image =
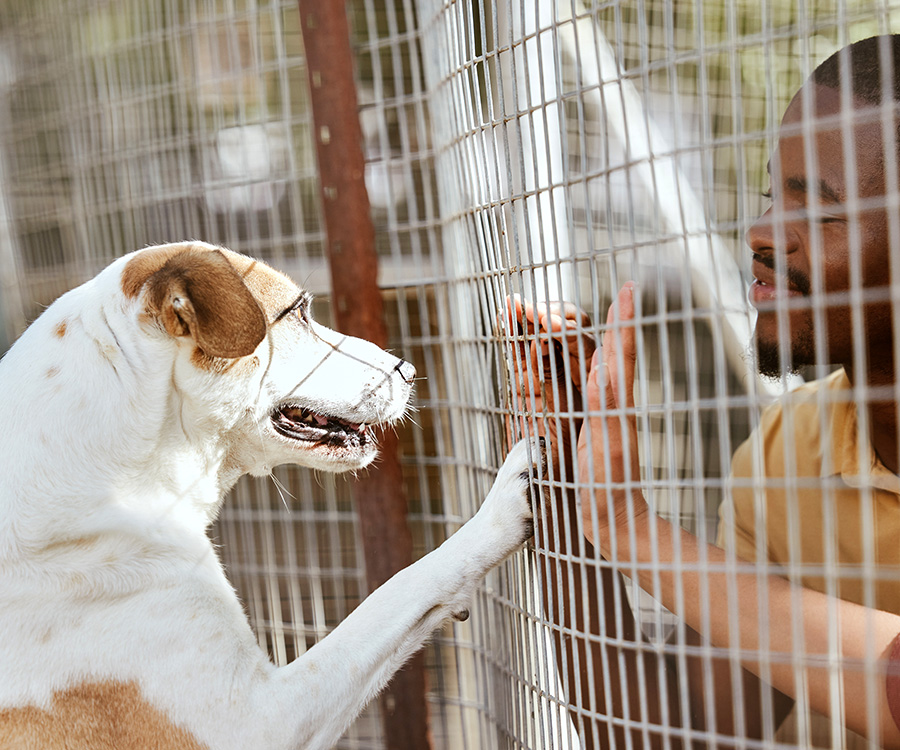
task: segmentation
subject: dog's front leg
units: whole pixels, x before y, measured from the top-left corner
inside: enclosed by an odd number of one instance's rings
[[[440,547],[396,575],[370,595],[335,631],[304,655],[275,674],[281,692],[276,701],[285,708],[281,715],[298,717],[296,746],[309,749],[330,748],[363,707],[381,690],[399,667],[422,646],[432,632],[450,617],[466,611],[476,587],[487,572],[519,547],[532,531],[530,488],[536,475],[535,463],[543,461],[543,450],[537,441],[520,441],[508,455],[485,502],[474,517]]]

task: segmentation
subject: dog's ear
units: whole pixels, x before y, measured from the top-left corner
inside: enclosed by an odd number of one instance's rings
[[[211,357],[234,358],[250,355],[266,335],[266,319],[261,307],[236,270],[219,250],[195,250],[186,245],[181,251],[166,252],[165,257],[147,258],[142,265],[144,272],[150,271],[141,286],[146,288],[148,312],[157,316],[166,330],[173,336],[191,336],[201,351]]]

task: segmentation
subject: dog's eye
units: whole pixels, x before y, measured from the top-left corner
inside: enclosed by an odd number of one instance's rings
[[[309,293],[303,293],[297,300],[290,311],[302,320],[308,322],[310,318],[312,297]]]
[[[274,322],[278,322],[283,318],[289,315],[293,315],[303,322],[309,322],[312,296],[305,292],[298,296],[292,305],[285,309],[276,317]]]

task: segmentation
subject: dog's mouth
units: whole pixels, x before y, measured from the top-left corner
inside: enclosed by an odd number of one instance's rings
[[[361,447],[369,442],[369,434],[368,425],[356,423],[334,417],[323,415],[295,405],[286,405],[277,410],[271,418],[275,430],[282,435],[291,439],[320,444]]]

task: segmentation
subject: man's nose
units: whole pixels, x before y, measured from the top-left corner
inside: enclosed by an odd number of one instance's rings
[[[773,206],[763,213],[751,226],[745,234],[745,241],[754,254],[761,255],[772,255],[777,249],[786,254],[790,253],[798,247],[797,240],[797,228],[786,221],[784,215],[777,212]]]
[[[767,249],[771,250],[773,245],[772,218],[772,208],[769,208],[750,226],[745,235],[745,242],[755,254],[761,254]]]

